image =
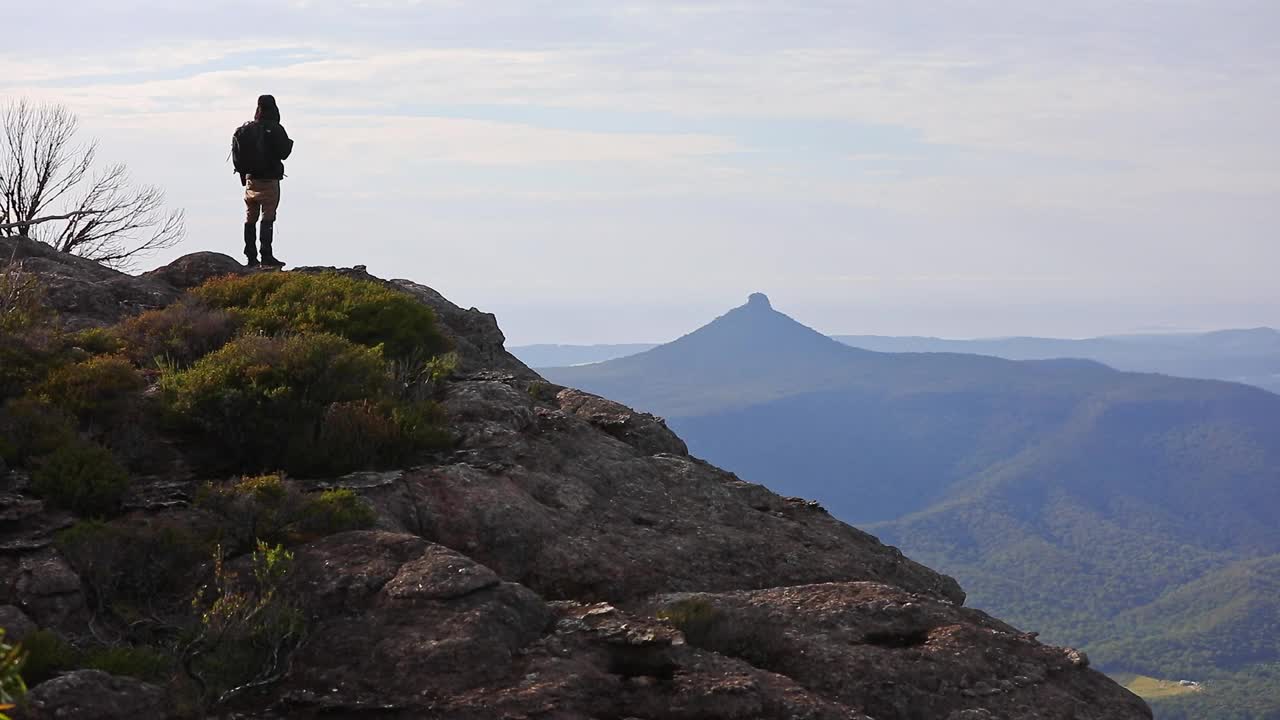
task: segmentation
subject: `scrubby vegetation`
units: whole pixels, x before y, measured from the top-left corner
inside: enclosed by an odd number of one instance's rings
[[[118,511],[129,485],[129,475],[109,450],[93,442],[76,439],[42,458],[32,475],[32,490],[55,506],[63,508],[85,517],[109,516]]]
[[[239,468],[257,470],[277,468],[300,474],[334,474],[404,460],[418,451],[438,448],[446,438],[430,429],[439,424],[429,402],[406,402],[396,396],[379,349],[361,347],[333,334],[307,333],[283,337],[245,336],[231,342],[184,370],[164,373],[160,386],[169,407],[189,424],[200,429]]]
[[[53,677],[59,672],[78,666],[78,655],[74,647],[53,630],[39,630],[26,635],[19,647],[26,657],[21,667],[22,678],[27,686],[33,686]]]
[[[107,427],[119,421],[147,384],[129,360],[118,356],[97,356],[84,361],[65,365],[52,370],[48,376],[34,391],[39,396],[76,418],[85,430]]]
[[[285,582],[292,569],[294,555],[282,546],[259,542],[251,557],[252,582],[244,583],[227,566],[219,550],[215,553],[213,579],[197,593],[192,605],[201,611],[197,634],[184,648],[183,669],[198,687],[202,705],[211,707],[225,702],[240,693],[269,683],[279,678],[286,669],[289,652],[300,643],[305,633],[305,618],[285,592]]]
[[[67,332],[44,309],[38,283],[14,266],[0,270],[0,460],[30,476],[30,492],[79,519],[55,536],[55,547],[80,577],[95,631],[86,637],[64,636],[47,629],[31,633],[18,648],[0,644],[0,713],[24,688],[65,670],[87,667],[169,684],[194,714],[208,712],[279,677],[291,653],[307,635],[307,622],[291,592],[292,546],[338,532],[373,526],[374,509],[350,489],[312,488],[290,476],[313,477],[412,462],[450,443],[442,412],[433,399],[439,384],[456,366],[430,309],[388,285],[333,275],[273,274],[215,280],[169,307],[148,311],[112,327]],[[148,469],[170,462],[215,479],[188,491],[190,507],[160,516],[124,512]]]
[[[337,274],[311,275],[272,273],[212,281],[196,291],[195,295],[213,306],[229,310],[249,331],[270,334],[285,332],[308,332],[331,333],[368,347],[381,346],[388,357],[402,358],[414,355],[427,359],[447,350],[447,342],[437,327],[432,310],[404,293],[379,283],[348,278]]]
[[[779,672],[785,646],[780,628],[765,624],[747,623],[733,617],[729,612],[719,609],[706,600],[694,597],[678,601],[659,609],[657,616],[680,629],[689,645],[743,660],[760,668]]]
[[[197,505],[221,518],[217,528],[227,548],[243,552],[253,549],[259,541],[274,543],[291,543],[344,531],[371,527],[376,517],[372,509],[354,492],[348,489],[327,490],[320,493],[306,493],[294,482],[278,475],[242,478],[225,484],[207,483],[197,495]]]
[[[0,406],[0,455],[7,463],[20,466],[29,464],[35,459],[49,454],[72,443],[76,438],[74,419],[45,399],[32,396],[11,399]]]
[[[148,311],[122,322],[114,331],[114,335],[119,341],[119,351],[127,352],[131,360],[142,366],[162,365],[185,367],[230,341],[236,333],[238,325],[228,312],[211,306],[196,298],[188,297],[162,309]]]
[[[9,720],[6,712],[13,709],[22,699],[25,694],[26,686],[21,674],[21,670],[25,657],[21,648],[6,642],[4,638],[4,630],[0,628],[0,720]]]
[[[185,599],[180,597],[195,580],[201,565],[209,556],[216,541],[212,527],[173,521],[163,522],[135,517],[126,522],[82,521],[56,535],[56,546],[80,576],[90,607],[102,617],[115,617],[131,622],[150,615],[180,611]]]

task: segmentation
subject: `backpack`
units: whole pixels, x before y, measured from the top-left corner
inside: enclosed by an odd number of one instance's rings
[[[269,162],[267,147],[266,133],[261,123],[254,121],[250,121],[237,128],[233,135],[231,152],[234,172],[244,174],[256,174],[265,171]]]

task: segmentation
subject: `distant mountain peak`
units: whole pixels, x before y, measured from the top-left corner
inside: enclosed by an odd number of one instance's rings
[[[757,292],[749,295],[747,305],[746,307],[764,309],[773,309],[767,294]]]

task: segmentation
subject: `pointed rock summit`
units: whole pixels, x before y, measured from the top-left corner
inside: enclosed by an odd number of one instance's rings
[[[671,342],[637,354],[587,366],[541,369],[544,378],[571,387],[605,388],[623,401],[653,389],[652,384],[636,385],[635,377],[680,378],[658,391],[663,394],[662,403],[671,415],[684,406],[681,398],[698,396],[697,388],[709,386],[734,386],[726,395],[747,400],[772,395],[774,386],[790,382],[792,374],[811,378],[846,374],[849,362],[875,354],[833,340],[774,308],[767,294],[756,292],[748,296],[747,303],[732,309],[707,324]]]

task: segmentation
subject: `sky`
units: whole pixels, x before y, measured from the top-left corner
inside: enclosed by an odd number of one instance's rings
[[[1272,0],[1024,0],[782,1],[233,0],[193,3],[147,0],[51,0],[5,7],[6,41],[0,47],[0,98],[63,103],[80,117],[84,138],[98,138],[103,159],[126,161],[137,180],[158,185],[187,213],[188,237],[140,269],[201,249],[239,255],[243,206],[228,156],[231,131],[251,115],[257,94],[274,93],[295,146],[283,186],[275,250],[289,264],[351,266],[431,285],[459,305],[495,312],[510,343],[665,341],[691,330],[761,290],[779,309],[824,332],[970,337],[1027,334],[1075,337],[1116,332],[1280,325],[1280,64],[1280,4]]]

